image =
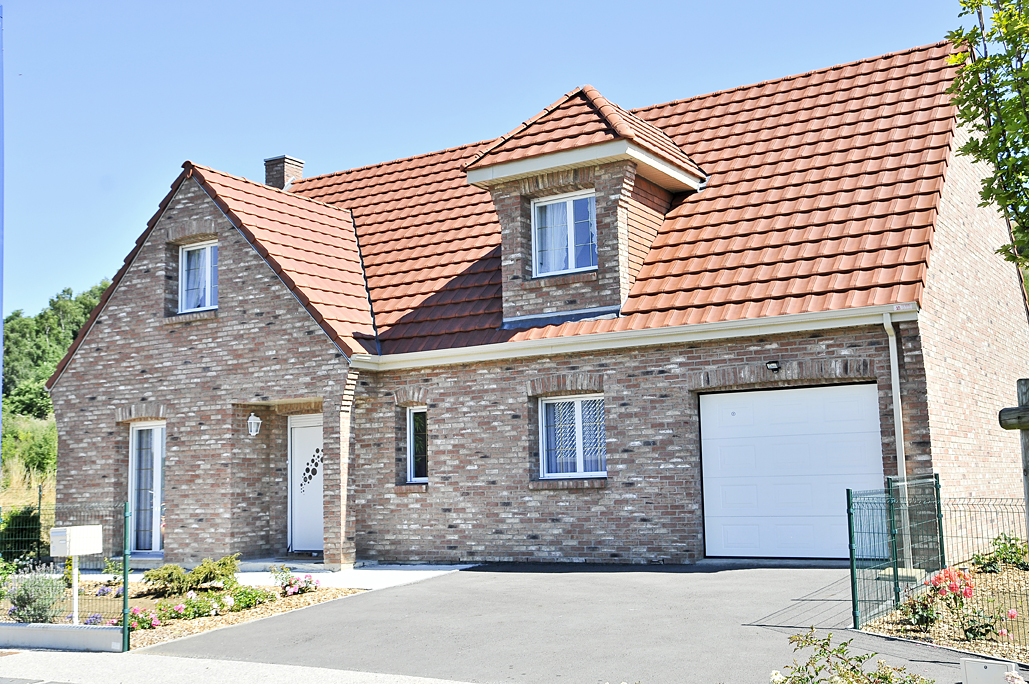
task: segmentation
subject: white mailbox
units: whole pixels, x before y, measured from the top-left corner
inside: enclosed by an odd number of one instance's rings
[[[82,525],[80,526],[58,527],[52,528],[50,534],[50,555],[54,557],[62,557],[98,554],[103,553],[102,525]]]

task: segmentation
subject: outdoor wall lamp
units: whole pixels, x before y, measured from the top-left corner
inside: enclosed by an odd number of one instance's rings
[[[258,435],[262,424],[262,420],[252,412],[247,420],[247,424],[248,432],[251,437]]]
[[[774,373],[778,373],[781,369],[779,361],[770,361],[765,364],[767,369]]]

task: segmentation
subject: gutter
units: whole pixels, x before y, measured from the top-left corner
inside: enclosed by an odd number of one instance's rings
[[[906,462],[902,406],[902,397],[900,385],[898,345],[899,341],[893,326],[893,321],[899,319],[891,318],[891,313],[885,312],[882,316],[882,323],[889,338],[890,365],[894,420],[897,461],[897,474],[900,479],[906,479]]]
[[[885,317],[892,321],[917,321],[919,308],[916,302],[855,308],[835,311],[792,314],[763,318],[560,337],[387,355],[355,354],[351,357],[351,367],[362,371],[377,372],[412,369],[541,356],[697,342],[711,340],[784,334],[826,329],[882,325]],[[891,345],[891,367],[898,376],[895,345]],[[894,381],[895,392],[899,391],[899,382]]]

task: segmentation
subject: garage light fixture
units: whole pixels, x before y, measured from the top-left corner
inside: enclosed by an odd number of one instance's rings
[[[253,411],[247,421],[248,434],[252,437],[258,435],[262,424],[262,421]]]
[[[779,361],[770,361],[766,363],[766,368],[774,373],[778,373],[781,369]]]

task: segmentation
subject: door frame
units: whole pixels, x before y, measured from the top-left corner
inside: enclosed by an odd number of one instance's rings
[[[164,534],[160,527],[160,509],[164,505],[163,496],[159,498],[159,494],[163,494],[163,470],[165,458],[166,436],[166,421],[138,421],[130,424],[129,445],[128,500],[130,504],[131,517],[130,544],[131,553],[139,557],[163,557]],[[137,527],[139,518],[136,514],[136,501],[134,496],[137,477],[136,468],[136,434],[142,430],[155,430],[154,459],[153,467],[151,524],[152,528],[151,550],[139,550],[135,549]]]
[[[287,551],[293,553],[293,489],[294,485],[293,470],[293,453],[292,432],[294,427],[317,427],[322,428],[322,449],[324,455],[324,423],[322,413],[314,414],[292,415],[288,416],[287,431]],[[324,489],[323,487],[322,508],[322,518],[324,523]]]

